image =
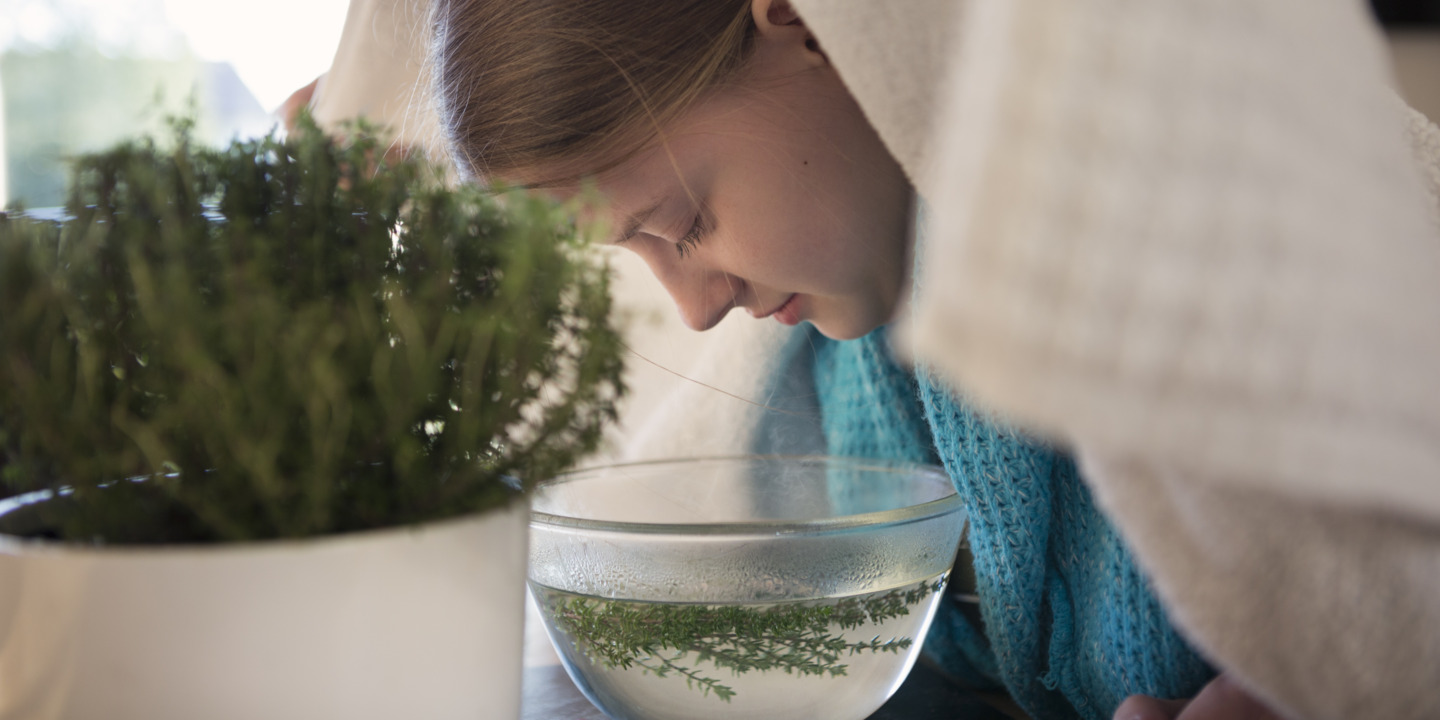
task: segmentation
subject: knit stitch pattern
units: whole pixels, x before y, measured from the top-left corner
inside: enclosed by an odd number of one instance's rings
[[[923,411],[917,402],[918,390],[915,377],[901,369],[892,358],[885,328],[883,327],[854,342],[835,342],[810,329],[814,358],[813,377],[820,394],[821,417],[828,455],[879,458],[934,465],[939,463]]]
[[[971,408],[923,371],[916,378],[892,361],[884,328],[856,341],[835,342],[814,334],[814,374],[829,453],[943,464],[964,499],[986,633],[983,638],[955,611],[938,616],[925,650],[963,680],[990,679],[1001,682],[1023,708],[1036,720],[1065,719],[1107,720],[1124,697],[1137,692],[1162,697],[1190,697],[1215,673],[1177,634],[1119,536],[1099,512],[1071,457]]]

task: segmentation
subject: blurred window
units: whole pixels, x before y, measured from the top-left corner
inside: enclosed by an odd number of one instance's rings
[[[248,0],[242,4],[215,0],[0,0],[0,180],[0,206],[48,207],[63,204],[67,157],[107,146],[124,137],[161,131],[167,117],[193,113],[199,139],[214,143],[263,134],[276,123],[272,112],[293,92],[325,71],[332,60],[349,0]]]

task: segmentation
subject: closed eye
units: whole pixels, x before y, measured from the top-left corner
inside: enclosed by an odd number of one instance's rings
[[[696,247],[708,230],[706,226],[703,212],[697,212],[691,227],[675,244],[677,251],[682,259],[687,257]]]

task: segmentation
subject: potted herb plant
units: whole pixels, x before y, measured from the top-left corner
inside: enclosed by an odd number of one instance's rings
[[[385,160],[375,135],[363,129],[338,141],[307,125],[297,135],[238,142],[222,149],[195,147],[179,122],[172,143],[140,140],[78,160],[63,222],[0,214],[0,690],[0,719],[513,718],[518,715],[528,485],[569,466],[596,445],[622,391],[619,338],[609,324],[608,275],[555,205],[530,197],[448,187],[419,159]]]

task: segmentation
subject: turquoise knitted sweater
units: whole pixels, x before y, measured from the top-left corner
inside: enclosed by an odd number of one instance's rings
[[[850,342],[830,341],[811,329],[813,368],[827,450],[832,454],[943,463],[967,505],[984,634],[951,606],[945,606],[926,640],[925,651],[962,680],[974,684],[1001,684],[1035,720],[1066,719],[1108,720],[1123,698],[1136,692],[1162,697],[1191,697],[1214,673],[1173,628],[1117,532],[1099,512],[1071,457],[971,408],[923,371],[913,376],[892,361],[884,329]]]

